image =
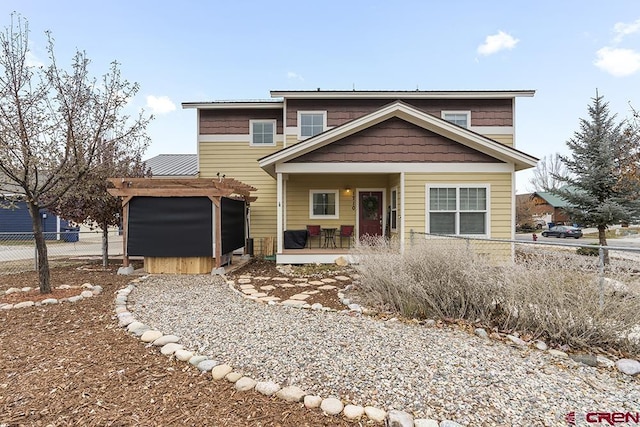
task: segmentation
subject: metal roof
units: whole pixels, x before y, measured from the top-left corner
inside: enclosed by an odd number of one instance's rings
[[[533,193],[545,200],[548,204],[555,208],[567,207],[572,205],[565,199],[552,193],[548,192],[537,192]]]
[[[152,177],[172,176],[170,177],[183,176],[197,176],[198,172],[198,158],[197,154],[160,154],[145,161],[146,167],[151,170]]]

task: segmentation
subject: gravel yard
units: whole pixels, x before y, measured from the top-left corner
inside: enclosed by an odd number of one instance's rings
[[[162,331],[180,336],[185,347],[231,365],[258,380],[299,386],[309,393],[325,397],[334,396],[355,404],[406,410],[421,418],[453,420],[465,425],[566,425],[564,418],[566,413],[637,411],[640,406],[640,384],[636,378],[622,374],[615,369],[593,368],[534,349],[517,348],[498,341],[476,337],[454,327],[432,327],[395,321],[385,321],[342,312],[327,312],[264,304],[248,300],[231,290],[222,278],[207,276],[152,276],[141,282],[129,297],[129,307],[138,320]]]

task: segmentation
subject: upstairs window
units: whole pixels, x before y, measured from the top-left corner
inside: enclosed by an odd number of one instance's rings
[[[324,132],[326,125],[326,111],[298,111],[298,119],[299,139],[309,138]]]
[[[447,121],[457,125],[465,128],[469,128],[470,124],[470,115],[471,115],[470,111],[442,111],[442,118]]]
[[[427,191],[429,232],[436,234],[467,235],[488,235],[488,218],[487,203],[488,186],[462,186],[460,187],[429,187]]]
[[[261,146],[275,146],[275,140],[276,120],[250,120],[250,145]]]

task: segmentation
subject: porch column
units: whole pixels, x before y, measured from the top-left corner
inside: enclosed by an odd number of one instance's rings
[[[400,176],[400,190],[399,211],[400,219],[399,223],[400,233],[400,249],[401,253],[404,253],[405,245],[405,173],[401,171]]]
[[[284,220],[283,212],[284,206],[283,183],[283,174],[279,172],[277,174],[277,250],[275,254],[282,253],[283,249],[283,228]]]

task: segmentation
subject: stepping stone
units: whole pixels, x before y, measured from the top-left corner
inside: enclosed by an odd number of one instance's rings
[[[296,300],[303,301],[310,297],[310,295],[304,294],[297,294],[292,296],[288,299],[292,300]]]
[[[234,386],[237,391],[248,391],[252,389],[256,386],[257,382],[257,381],[249,377],[243,377],[236,381]]]
[[[298,282],[306,282],[309,280],[306,278],[294,278],[293,281]]]
[[[163,336],[162,332],[155,330],[149,330],[144,333],[141,337],[141,341],[145,342],[150,343],[154,341]]]
[[[254,285],[240,285],[240,289],[254,289]]]
[[[261,286],[260,289],[264,291],[271,291],[276,289],[276,287],[271,285],[267,285],[265,286]]]
[[[253,281],[249,278],[241,278],[236,281],[240,284],[248,284],[252,282]]]
[[[213,368],[211,371],[212,378],[215,380],[220,380],[224,378],[230,373],[234,370],[233,369],[230,365],[222,364],[224,365],[219,365]]]
[[[291,288],[295,287],[295,285],[287,283],[283,283],[279,285],[282,288]]]
[[[267,396],[270,396],[278,392],[281,388],[279,384],[272,382],[258,382],[255,386],[255,390],[260,393]]]
[[[289,280],[288,278],[284,277],[274,277],[269,280],[276,281],[281,281],[288,282]]]
[[[258,300],[265,302],[276,301],[280,301],[281,299],[282,298],[271,296],[266,296],[268,297],[263,297]]]
[[[324,412],[329,415],[336,415],[340,413],[344,409],[344,405],[339,399],[335,398],[325,398],[320,405],[320,409]]]
[[[320,281],[312,281],[308,283],[311,285],[318,286],[324,285],[324,282]]]
[[[301,294],[312,295],[318,294],[321,292],[317,290],[311,290],[309,291],[305,291]]]
[[[312,286],[308,283],[297,283],[297,285],[295,286],[301,287],[305,288],[304,287]]]
[[[267,297],[268,293],[258,292],[250,295],[254,298],[260,298]]]
[[[341,281],[347,281],[352,280],[348,277],[344,276],[335,276],[334,279]]]
[[[289,306],[302,306],[306,304],[305,301],[299,300],[294,300],[288,299],[290,300],[284,300],[286,301],[282,302],[282,305]]]
[[[332,290],[337,288],[336,286],[330,285],[322,285],[324,286],[320,286],[316,289],[323,290]]]
[[[320,280],[323,282],[326,283],[336,283],[336,280],[331,278],[325,278]]]
[[[253,279],[258,280],[264,281],[268,280],[272,280],[271,279],[270,277],[262,276],[257,276]]]
[[[252,288],[248,289],[242,289],[242,292],[247,295],[251,295],[259,293],[258,292],[256,289]]]

